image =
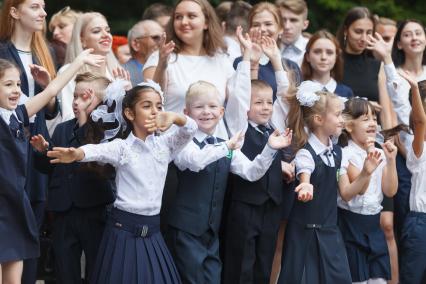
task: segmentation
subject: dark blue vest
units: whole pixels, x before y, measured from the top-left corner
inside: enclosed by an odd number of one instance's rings
[[[168,224],[176,228],[196,236],[200,236],[210,229],[217,234],[220,225],[224,198],[227,186],[227,181],[230,169],[231,159],[224,157],[206,166],[206,168],[199,172],[193,172],[189,170],[182,171],[178,170],[178,186],[175,200],[171,208],[167,218]],[[203,142],[198,142],[194,137],[193,141],[202,149],[205,146]],[[224,140],[217,139],[221,142]]]
[[[282,201],[282,194],[284,187],[281,164],[282,156],[282,152],[278,151],[270,167],[263,177],[257,181],[253,182],[248,181],[236,175],[232,175],[232,191],[231,195],[233,200],[241,201],[250,204],[261,205],[269,199],[272,199],[276,204],[280,204]],[[253,127],[249,124],[245,135],[244,144],[241,150],[250,160],[254,160],[257,155],[261,153],[267,142],[267,138]],[[269,132],[272,133],[274,130],[270,128]]]

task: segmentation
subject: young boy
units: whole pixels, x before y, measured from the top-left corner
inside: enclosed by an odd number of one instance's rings
[[[178,188],[175,202],[170,209],[167,221],[169,226],[167,231],[166,240],[182,279],[183,283],[221,283],[221,261],[219,257],[219,242],[218,233],[221,221],[222,210],[229,171],[236,174],[247,180],[254,181],[262,177],[273,161],[276,154],[276,150],[288,146],[291,141],[291,133],[287,131],[286,135],[281,135],[277,132],[272,133],[266,140],[260,154],[251,161],[238,150],[240,141],[243,136],[239,131],[230,140],[224,141],[213,136],[218,123],[224,113],[224,109],[220,104],[218,90],[210,83],[200,81],[191,85],[187,93],[185,114],[196,121],[198,128],[194,138],[178,155],[174,161],[178,169]]]
[[[303,37],[302,32],[307,29],[309,22],[307,18],[308,12],[307,3],[303,0],[276,0],[275,4],[279,7],[281,13],[283,25],[283,32],[281,36],[282,44],[282,57],[289,59],[297,63],[300,67],[302,63],[308,38]]]

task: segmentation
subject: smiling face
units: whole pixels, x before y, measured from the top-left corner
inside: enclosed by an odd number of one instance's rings
[[[336,137],[340,136],[343,128],[344,122],[343,118],[342,113],[344,107],[342,102],[339,98],[335,97],[330,99],[329,100],[326,113],[322,118],[322,125],[324,133],[328,136],[332,136]]]
[[[202,10],[200,5],[192,1],[181,1],[176,7],[173,20],[173,24],[176,35],[184,44],[188,45],[192,45],[203,41],[204,32],[207,28],[206,18]]]
[[[9,68],[4,71],[3,75],[0,79],[0,107],[9,110],[15,110],[18,104],[21,93],[21,84],[19,71],[15,68]]]
[[[314,73],[321,74],[329,73],[333,68],[336,62],[336,47],[334,43],[330,40],[325,38],[320,38],[314,42],[309,51],[306,55],[306,60],[311,66]]]
[[[368,18],[362,18],[353,22],[345,31],[346,41],[346,45],[345,49],[348,53],[355,54],[360,54],[366,49],[368,36],[373,34],[374,25],[372,21]]]
[[[213,134],[215,130],[217,125],[222,117],[224,113],[224,109],[220,102],[217,93],[203,93],[205,94],[200,94],[193,98],[187,103],[184,113],[193,119],[194,119],[197,124],[199,129],[203,132],[207,134]]]
[[[268,123],[272,115],[273,105],[273,93],[272,88],[252,88],[252,91],[250,104],[250,108],[247,114],[249,119],[253,122],[260,125],[264,125]]]
[[[97,16],[90,20],[82,32],[81,40],[82,46],[85,49],[89,48],[93,48],[95,54],[104,55],[108,54],[111,50],[112,44],[112,36],[110,32],[110,28],[106,20],[102,16]]]
[[[251,26],[251,28],[259,28],[262,34],[270,37],[275,40],[277,40],[279,35],[282,31],[282,30],[278,23],[271,12],[267,10],[262,10],[254,15],[252,19]]]
[[[425,50],[426,42],[425,32],[422,26],[415,22],[408,22],[404,27],[401,32],[400,38],[397,43],[397,47],[403,50],[406,55],[411,55],[411,56],[419,54],[423,54]]]
[[[21,26],[22,29],[32,32],[43,31],[45,23],[45,19],[47,15],[45,11],[45,5],[44,0],[26,0],[16,8],[12,7],[10,11],[10,15],[16,20],[16,24]]]
[[[346,129],[350,135],[351,139],[357,144],[363,147],[367,145],[368,140],[372,138],[375,139],[376,135],[377,125],[377,117],[369,106],[368,112],[355,119],[352,119],[346,122]]]

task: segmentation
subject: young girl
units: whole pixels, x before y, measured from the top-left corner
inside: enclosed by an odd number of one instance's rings
[[[0,134],[1,138],[0,149],[1,156],[0,163],[0,175],[1,193],[0,206],[1,210],[0,227],[0,235],[3,236],[0,245],[0,273],[3,283],[20,283],[23,266],[22,259],[35,258],[39,256],[38,239],[38,230],[28,197],[25,191],[28,142],[24,131],[29,125],[29,118],[45,106],[74,75],[78,69],[86,63],[97,66],[103,59],[97,56],[89,55],[90,49],[80,55],[71,65],[69,70],[51,82],[44,91],[31,98],[23,105],[17,105],[22,91],[20,87],[20,74],[18,69],[12,62],[0,59]],[[39,79],[48,77],[46,69],[39,67]]]
[[[425,145],[426,123],[426,115],[420,95],[417,80],[414,74],[403,71],[399,74],[407,80],[411,88],[412,112],[410,116],[410,124],[414,133],[414,138],[411,147],[407,149],[407,167],[413,175],[411,181],[412,185],[410,193],[409,202],[410,211],[405,219],[401,237],[401,278],[400,276],[401,283],[425,283],[426,279],[426,243],[425,239],[426,229],[426,201],[425,180],[426,157],[424,149]]]
[[[279,283],[351,283],[351,279],[349,267],[343,241],[337,225],[337,191],[346,198],[361,189],[366,189],[371,174],[380,162],[380,152],[372,152],[366,157],[363,168],[357,179],[350,183],[346,172],[339,173],[342,159],[342,153],[340,148],[331,142],[330,136],[338,136],[342,130],[343,124],[342,113],[343,105],[340,99],[334,94],[322,91],[315,82],[303,82],[296,94],[289,96],[290,112],[288,117],[289,125],[295,132],[294,146],[297,151],[295,160],[297,177],[300,183],[295,190],[298,195],[294,205],[287,226],[283,254],[283,259]],[[309,137],[305,130],[305,126],[310,132]]]
[[[343,63],[342,52],[339,44],[336,38],[332,34],[325,30],[320,30],[313,35],[309,40],[307,44],[305,53],[301,68],[304,80],[310,80],[321,83],[322,87],[329,92],[334,93],[342,97],[349,98],[353,96],[352,90],[347,86],[339,82],[343,81]]]
[[[51,163],[70,163],[76,161],[88,162],[95,161],[112,164],[116,169],[116,176],[117,196],[113,209],[108,217],[107,224],[100,247],[91,283],[180,283],[179,275],[159,230],[159,217],[162,196],[168,164],[175,156],[192,138],[195,133],[197,126],[194,121],[181,114],[169,112],[162,112],[162,93],[158,85],[151,81],[137,86],[128,92],[123,100],[123,111],[130,133],[126,139],[117,139],[110,142],[97,145],[86,145],[79,148],[55,148],[48,152],[48,156],[56,158]],[[166,131],[161,135],[155,135],[156,131]],[[167,131],[174,124],[180,127],[174,127]]]
[[[386,157],[386,162],[379,165],[372,175],[367,189],[345,198],[339,195],[338,202],[339,224],[345,244],[351,271],[352,281],[358,283],[371,283],[387,283],[391,278],[390,260],[385,236],[380,224],[380,215],[382,208],[383,195],[390,197],[394,196],[398,187],[398,182],[396,168],[396,161],[397,147],[388,141],[381,145],[383,150],[373,147],[376,134],[377,122],[374,107],[365,99],[357,97],[347,100],[343,114],[345,121],[345,133],[339,138],[343,145],[347,145],[343,150],[344,160],[341,166],[347,171],[350,181],[354,180],[359,174],[362,169],[364,159],[370,151],[376,150]]]

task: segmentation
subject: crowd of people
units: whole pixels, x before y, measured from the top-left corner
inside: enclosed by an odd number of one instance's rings
[[[348,10],[336,34],[323,29],[308,34],[308,8],[305,0],[279,0],[252,5],[244,1],[224,1],[215,8],[206,0],[180,0],[172,7],[156,2],[143,11],[142,19],[129,28],[127,36],[112,35],[107,17],[98,12],[77,11],[67,6],[47,19],[44,0],[3,0],[0,19],[0,283],[36,283],[40,258],[40,237],[48,230],[56,283],[265,283],[395,283],[426,284],[426,156],[424,149],[426,134],[426,28],[419,20],[409,19],[398,22],[372,14],[367,7],[354,7]]]

